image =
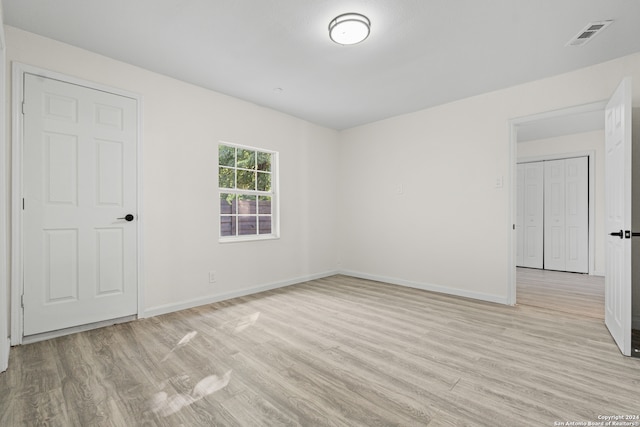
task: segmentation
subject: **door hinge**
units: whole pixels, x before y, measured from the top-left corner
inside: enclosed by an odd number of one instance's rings
[[[23,100],[21,107],[21,112],[23,116],[25,113],[25,103]]]
[[[24,308],[24,294],[22,294],[21,297],[21,307]]]
[[[24,211],[25,207],[25,200],[23,197],[22,202],[22,208]]]

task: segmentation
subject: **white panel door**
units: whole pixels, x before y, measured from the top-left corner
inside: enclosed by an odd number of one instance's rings
[[[544,203],[544,219],[545,223],[544,232],[544,265],[545,269],[556,270],[565,270],[565,160],[544,161],[544,184],[545,188]]]
[[[571,272],[588,273],[588,255],[589,251],[588,232],[588,157],[565,159],[565,270]]]
[[[525,174],[525,164],[517,164],[517,196],[516,219],[516,238],[517,242],[516,249],[516,266],[523,266],[524,262],[524,204],[525,194],[524,196],[525,184],[524,180]]]
[[[544,269],[584,273],[588,272],[588,157],[573,158],[545,161],[545,206]]]
[[[543,166],[542,162],[524,163],[524,184],[525,188],[524,193],[524,247],[523,262],[522,266],[533,268],[543,268],[543,229],[544,225],[543,206]]]
[[[605,110],[605,224],[606,236],[605,259],[605,323],[624,356],[631,356],[631,238],[625,238],[624,231],[631,230],[632,158],[631,119],[632,105],[631,78],[625,78],[616,89]]]
[[[137,314],[137,222],[121,219],[127,214],[136,215],[137,100],[35,75],[25,74],[24,95],[23,195],[24,283],[24,336]]]

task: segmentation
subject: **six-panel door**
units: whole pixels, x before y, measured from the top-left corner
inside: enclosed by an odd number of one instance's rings
[[[137,212],[136,174],[137,162],[137,100],[36,75],[25,74],[23,169],[24,303],[24,336],[36,334],[135,314],[137,310],[137,222],[118,219]]]

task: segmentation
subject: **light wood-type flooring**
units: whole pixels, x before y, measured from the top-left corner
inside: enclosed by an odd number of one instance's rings
[[[517,303],[600,319],[604,319],[605,291],[605,279],[601,276],[592,276],[581,274],[534,269],[524,268],[517,268]],[[632,357],[640,357],[640,330],[632,330]]]
[[[12,348],[9,370],[0,375],[0,426],[309,426],[554,426],[555,422],[596,422],[601,415],[640,415],[640,359],[622,357],[600,319],[525,305],[513,307],[470,300],[343,276],[335,276],[264,293],[23,346]]]
[[[517,290],[516,295],[517,303],[533,306],[600,319],[604,319],[604,309],[605,287],[604,276],[592,276],[585,274],[572,273],[525,268],[517,268]]]

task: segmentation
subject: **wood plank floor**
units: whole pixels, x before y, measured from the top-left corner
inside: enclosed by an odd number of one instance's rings
[[[621,356],[600,319],[523,305],[508,307],[342,276],[335,276],[256,295],[13,348],[8,371],[0,375],[0,426],[337,426],[553,426],[555,422],[594,422],[601,415],[639,414],[640,360]]]
[[[517,287],[516,299],[518,304],[528,305],[600,319],[604,319],[604,292],[605,288],[604,277],[582,274],[523,268],[518,268],[516,277]]]
[[[517,268],[517,303],[547,309],[591,317],[604,320],[605,288],[604,277],[562,272],[524,268]],[[632,330],[632,357],[640,357],[640,330]]]

